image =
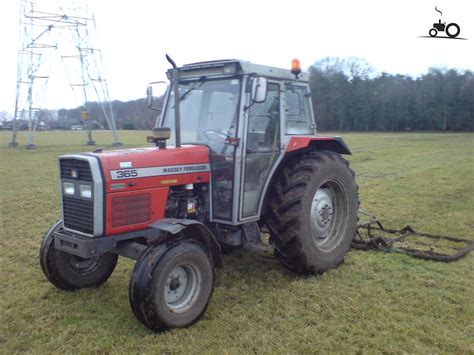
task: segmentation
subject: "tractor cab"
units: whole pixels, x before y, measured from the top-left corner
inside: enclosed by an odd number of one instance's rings
[[[310,98],[307,73],[265,66],[238,60],[222,60],[184,65],[180,68],[171,69],[166,73],[172,83],[165,96],[162,113],[157,122],[157,126],[171,128],[170,144],[178,147],[182,144],[202,144],[209,147],[211,171],[212,171],[210,221],[236,225],[258,220],[260,215],[265,194],[274,171],[284,156],[291,138],[295,136],[311,136],[315,134],[315,125]],[[179,116],[177,117],[175,107],[179,104]]]

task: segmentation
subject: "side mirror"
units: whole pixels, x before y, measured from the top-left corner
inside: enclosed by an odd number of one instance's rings
[[[150,108],[152,107],[153,101],[153,89],[151,85],[148,85],[146,91],[146,99],[147,107]]]
[[[153,82],[149,84],[148,85],[146,91],[146,100],[147,106],[149,109],[161,111],[161,107],[162,99],[161,102],[158,100],[154,100],[154,98],[159,98],[165,95],[166,91],[168,87],[167,83],[163,81],[158,81],[160,82]]]
[[[251,95],[251,99],[252,103],[262,103],[266,100],[267,92],[267,82],[266,78],[260,77],[254,77],[253,79],[252,77]]]

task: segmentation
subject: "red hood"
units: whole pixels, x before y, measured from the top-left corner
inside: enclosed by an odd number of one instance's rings
[[[209,165],[209,150],[207,146],[193,145],[188,145],[177,148],[171,147],[164,149],[159,149],[155,147],[147,148],[140,148],[106,151],[94,154],[100,160],[104,178],[106,192],[129,191],[151,188],[202,182],[208,182],[210,178]]]
[[[174,147],[169,147],[165,149],[159,149],[155,147],[147,148],[140,148],[106,151],[99,153],[94,153],[100,160],[104,172],[126,168],[138,168],[164,166],[184,165],[191,164],[209,163],[209,149],[205,146],[191,145],[187,145],[178,148]]]

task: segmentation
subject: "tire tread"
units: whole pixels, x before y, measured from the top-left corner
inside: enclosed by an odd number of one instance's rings
[[[349,166],[349,162],[336,153],[325,151],[310,151],[294,158],[286,163],[276,180],[271,193],[267,222],[271,236],[271,241],[275,248],[275,257],[284,265],[290,269],[299,273],[306,274],[321,273],[326,269],[320,269],[308,261],[308,255],[299,239],[301,234],[301,227],[304,222],[302,218],[303,204],[301,202],[308,190],[309,183],[314,175],[318,174],[318,167],[328,163],[342,164],[349,171],[354,179],[355,173]],[[358,194],[358,185],[354,182]]]

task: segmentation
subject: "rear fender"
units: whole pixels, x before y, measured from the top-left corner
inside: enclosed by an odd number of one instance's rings
[[[164,218],[149,225],[148,227],[170,233],[171,235],[175,235],[181,232],[185,235],[186,239],[193,239],[202,243],[209,248],[215,267],[223,267],[223,261],[220,247],[213,233],[203,224],[195,220],[186,219]]]
[[[341,154],[346,154],[350,155],[352,154],[346,144],[342,138],[338,136],[332,137],[326,137],[323,136],[319,137],[292,137],[289,142],[286,151],[286,153],[294,152],[301,149],[309,148],[312,150],[323,150],[332,151]]]

